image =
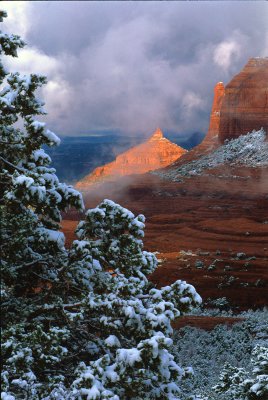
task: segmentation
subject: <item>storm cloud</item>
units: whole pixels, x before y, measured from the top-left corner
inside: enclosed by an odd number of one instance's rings
[[[25,73],[35,72],[47,75],[49,81],[41,94],[46,103],[48,127],[62,135],[88,135],[108,130],[119,131],[127,135],[140,134],[149,135],[158,125],[164,131],[172,131],[183,136],[188,133],[207,130],[214,85],[219,81],[226,83],[240,70],[250,57],[268,56],[268,2],[262,2],[110,2],[48,2],[15,2],[2,2],[2,8],[8,11],[9,16],[3,24],[3,30],[22,35],[28,45],[19,54],[19,58],[7,62],[10,68]]]

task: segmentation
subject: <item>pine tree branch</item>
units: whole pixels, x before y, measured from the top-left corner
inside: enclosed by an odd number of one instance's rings
[[[62,307],[67,310],[69,309],[78,308],[76,307],[81,307],[83,303],[81,302],[77,302],[79,303],[67,304],[63,304]]]
[[[0,160],[1,160],[6,164],[12,168],[19,171],[20,172],[21,172],[25,173],[25,169],[23,169],[19,167],[16,166],[2,157],[3,156],[0,156]]]
[[[36,272],[32,271],[30,272],[41,279],[41,280],[46,281],[53,283],[54,283],[56,282],[48,278],[38,274]]]
[[[0,144],[5,144],[10,145],[17,144],[21,144],[21,142],[14,142],[0,141]]]

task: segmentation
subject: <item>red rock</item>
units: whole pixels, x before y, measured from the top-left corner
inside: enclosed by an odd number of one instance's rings
[[[77,189],[85,190],[93,184],[94,184],[113,179],[123,176],[135,174],[140,174],[167,166],[179,158],[182,154],[186,153],[186,150],[166,139],[160,129],[157,129],[153,134],[146,142],[134,147],[123,153],[117,156],[115,161],[95,169],[92,173],[88,175],[76,184]]]
[[[218,82],[215,86],[214,91],[214,97],[210,118],[210,122],[207,134],[205,138],[202,143],[207,145],[208,144],[216,140],[217,142],[218,138],[220,121],[221,109],[222,104],[225,92],[224,84],[222,82]]]
[[[239,74],[236,75],[225,88],[225,93],[220,112],[219,138],[222,143],[226,139],[234,138],[252,131],[253,129],[258,130],[262,127],[268,132],[268,58],[251,58]]]
[[[259,130],[262,126],[268,134],[268,58],[251,58],[241,72],[235,76],[225,88],[222,82],[217,83],[214,89],[214,98],[210,117],[210,121],[208,131],[202,143],[197,146],[177,160],[172,166],[168,166],[167,169],[179,166],[198,158],[220,146],[225,139],[231,139],[255,130]]]

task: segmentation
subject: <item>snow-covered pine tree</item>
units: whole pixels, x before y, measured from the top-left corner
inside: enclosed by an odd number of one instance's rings
[[[176,364],[170,351],[172,329],[170,324],[172,320],[201,302],[200,297],[192,286],[180,281],[158,290],[145,277],[156,268],[157,261],[154,255],[143,250],[144,219],[142,215],[135,217],[131,212],[109,200],[105,200],[96,208],[87,212],[84,221],[79,224],[77,231],[78,238],[68,251],[64,245],[64,235],[58,231],[62,211],[71,206],[82,209],[83,205],[81,195],[71,187],[59,182],[54,169],[50,167],[51,160],[41,146],[59,144],[59,138],[33,117],[44,113],[43,104],[35,96],[36,89],[45,83],[45,78],[37,75],[22,76],[18,73],[8,73],[1,63],[0,71],[1,191],[2,234],[1,238],[2,266],[2,351],[3,363],[1,399],[56,400],[110,399],[114,400],[141,399],[180,399],[179,381],[189,372]],[[16,56],[18,48],[25,45],[18,36],[0,33],[0,54]],[[1,11],[0,20],[6,14]]]
[[[253,349],[251,363],[251,370],[250,372],[242,368],[233,367],[227,363],[220,376],[220,381],[213,389],[218,393],[224,393],[230,396],[231,399],[236,400],[266,400],[268,397],[268,348],[260,345],[258,345]]]

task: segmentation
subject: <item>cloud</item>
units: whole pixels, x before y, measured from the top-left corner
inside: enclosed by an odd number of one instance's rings
[[[235,41],[224,41],[217,46],[214,52],[213,59],[216,64],[221,67],[225,70],[228,70],[232,62],[233,58],[234,57],[238,57],[241,53],[241,49],[239,44]]]
[[[28,75],[34,72],[34,73],[46,76],[48,78],[48,82],[39,92],[42,98],[44,98],[46,103],[45,109],[49,113],[49,117],[56,129],[62,130],[61,129],[66,120],[70,117],[68,113],[71,108],[72,91],[72,87],[69,82],[64,79],[65,72],[64,67],[64,63],[58,58],[45,54],[40,50],[34,47],[26,47],[18,51],[18,58],[5,57],[4,63],[12,73],[19,70],[21,74]]]
[[[267,32],[264,46],[263,51],[261,53],[261,57],[268,57],[268,32]]]
[[[193,92],[186,92],[186,93],[183,98],[183,107],[185,107],[185,114],[186,112],[187,116],[191,116],[195,111],[197,109],[201,110],[204,109],[205,104],[204,99],[203,99],[197,94]]]
[[[246,36],[242,34],[238,31],[233,32],[233,37],[223,41],[216,46],[213,55],[213,59],[214,63],[220,67],[226,72],[230,69],[231,66],[237,62],[241,57],[248,43]]]
[[[263,56],[267,49],[267,31],[268,3],[262,2],[56,2],[27,2],[1,2],[8,7],[10,16],[5,24],[8,29],[26,35],[28,46],[20,52],[19,60],[10,62],[10,66],[24,73],[35,72],[47,75],[49,82],[42,92],[48,113],[46,119],[50,128],[60,134],[77,135],[98,132],[102,130],[118,130],[127,135],[140,134],[149,135],[158,125],[165,131],[172,131],[183,135],[197,131],[207,131],[214,87],[217,80],[226,83],[240,70],[250,57]]]
[[[16,32],[16,34],[20,35],[25,38],[30,29],[29,12],[31,6],[29,2],[25,1],[2,1],[2,9],[8,12],[8,17],[5,21],[5,28],[7,32],[12,33]]]
[[[27,74],[34,73],[44,75],[51,77],[59,72],[62,67],[62,62],[58,59],[43,53],[42,51],[34,47],[28,47],[28,46],[18,51],[18,58],[11,58],[9,57],[5,58],[5,62],[11,71],[16,71],[18,68],[21,74]]]
[[[59,77],[55,80],[49,80],[47,85],[43,89],[43,95],[46,100],[46,108],[49,112],[51,118],[56,121],[55,129],[61,129],[62,124],[69,120],[69,116],[68,113],[71,108],[72,110],[72,101],[73,97],[72,93],[72,89],[68,82]]]

